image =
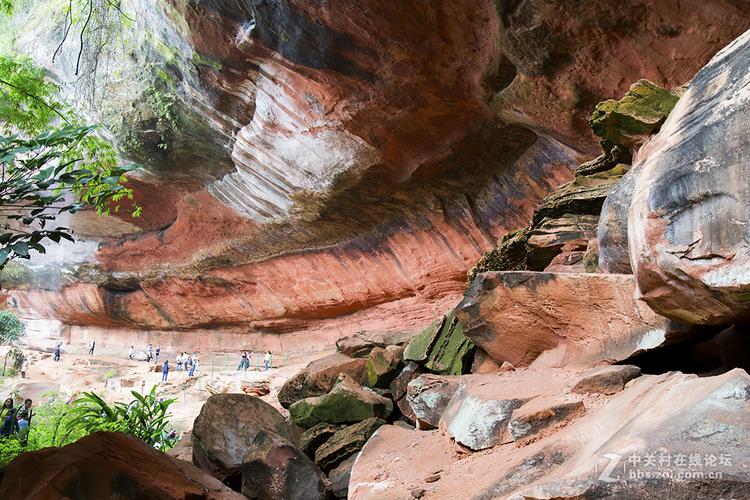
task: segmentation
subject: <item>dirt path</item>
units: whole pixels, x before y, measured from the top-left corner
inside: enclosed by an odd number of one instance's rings
[[[177,353],[167,352],[162,353],[159,364],[127,359],[127,350],[101,348],[96,350],[94,356],[88,355],[86,346],[64,345],[60,362],[54,362],[52,353],[23,349],[24,355],[31,357],[31,364],[24,380],[19,375],[4,378],[0,387],[0,396],[30,397],[38,404],[51,394],[59,392],[67,400],[71,400],[85,391],[94,391],[109,401],[132,401],[131,389],[147,393],[155,384],[160,395],[177,400],[171,407],[173,427],[180,433],[192,429],[192,423],[206,399],[212,394],[222,392],[243,392],[243,388],[267,384],[271,392],[261,398],[285,413],[278,403],[276,394],[284,382],[299,371],[308,363],[329,353],[328,351],[290,358],[278,355],[274,357],[273,368],[263,372],[259,354],[253,355],[249,371],[237,371],[240,353],[207,352],[198,354],[202,364],[191,379],[186,371],[177,371],[174,362]],[[171,369],[166,382],[162,382],[161,363],[165,358],[170,360]],[[0,354],[0,365],[9,348],[1,347]]]

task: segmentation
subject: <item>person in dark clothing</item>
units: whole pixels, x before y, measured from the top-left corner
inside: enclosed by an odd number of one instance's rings
[[[93,356],[95,348],[96,344],[95,340],[92,340],[89,345],[89,349],[88,354]]]
[[[154,362],[155,364],[159,362],[158,361],[160,354],[160,346],[157,346],[155,351],[155,355]]]
[[[168,360],[165,360],[162,367],[162,381],[167,381],[167,379],[169,371],[169,364]]]
[[[247,371],[249,367],[249,358],[247,353],[243,352],[241,356],[241,360],[239,365],[237,371],[243,370]]]
[[[19,409],[17,415],[17,421],[19,436],[19,440],[22,446],[26,446],[31,422],[33,415],[32,405],[33,403],[31,399],[26,399],[24,402],[24,406]]]
[[[18,423],[16,417],[16,410],[13,405],[13,398],[7,398],[0,412],[0,418],[2,418],[2,425],[0,428],[0,437],[8,437],[14,434],[18,431]]]
[[[54,361],[60,361],[61,353],[61,343],[57,343],[54,350]]]

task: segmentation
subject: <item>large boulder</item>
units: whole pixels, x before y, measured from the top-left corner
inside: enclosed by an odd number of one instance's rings
[[[119,433],[109,432],[98,432],[61,448],[45,448],[37,451],[21,454],[5,468],[0,485],[0,498],[20,500],[69,498],[74,499],[121,499],[125,500],[156,499],[185,499],[242,500],[242,495],[231,490],[215,478],[191,464],[171,457],[156,450],[139,439]]]
[[[330,471],[338,466],[344,461],[359,451],[380,426],[387,424],[384,420],[376,418],[370,418],[363,421],[340,430],[334,434],[331,438],[318,448],[315,454],[315,462],[326,472]]]
[[[547,391],[548,397],[531,401],[513,412],[514,418],[522,417],[527,424],[539,421],[533,415],[542,416],[545,406],[558,409],[557,417],[549,416],[552,424],[525,438],[522,444],[496,446],[479,453],[466,453],[452,445],[440,431],[412,431],[395,426],[382,426],[362,449],[352,470],[349,498],[355,500],[374,498],[410,498],[412,491],[425,498],[497,498],[561,500],[607,498],[667,498],[679,500],[694,500],[700,498],[748,498],[750,494],[750,450],[746,444],[750,439],[750,378],[746,372],[736,369],[718,376],[704,377],[676,372],[639,377],[614,396],[583,397],[587,412],[563,418],[560,410],[568,397],[562,396],[573,375],[541,369],[533,381],[518,373],[533,371],[527,368],[512,373],[527,385],[536,385],[539,391]],[[510,373],[486,379],[488,388],[501,383]]]
[[[511,372],[500,376],[474,375],[461,377],[459,386],[440,417],[440,426],[459,443],[473,450],[482,450],[513,440],[508,428],[513,412],[535,397],[542,391],[552,389],[554,382],[547,381],[546,387],[540,385],[540,377],[524,378],[520,372]]]
[[[367,357],[374,347],[379,347],[384,348],[391,345],[403,345],[407,343],[415,336],[416,332],[400,331],[363,331],[351,336],[344,337],[337,340],[335,345],[338,352],[351,357]]]
[[[361,386],[349,376],[342,374],[333,389],[326,395],[299,400],[289,408],[290,416],[295,425],[305,428],[310,428],[320,423],[339,424],[347,424],[359,422],[371,417],[386,418],[390,415],[393,409],[393,404],[391,400],[378,394],[371,390]]]
[[[284,408],[288,408],[295,402],[308,397],[320,396],[329,392],[338,379],[339,374],[344,373],[350,376],[359,383],[366,383],[366,373],[367,359],[357,358],[352,358],[344,354],[337,352],[309,363],[302,371],[285,382],[278,394],[278,400]]]
[[[463,333],[463,325],[457,317],[454,310],[451,311],[431,324],[411,340],[404,352],[404,360],[417,362],[431,372],[446,375],[459,375],[468,371],[475,346]]]
[[[628,242],[628,215],[637,176],[641,169],[639,166],[635,166],[613,186],[604,202],[600,216],[597,233],[598,243],[598,265],[600,270],[607,273],[620,274],[632,274]]]
[[[407,384],[407,401],[420,428],[434,428],[438,426],[441,417],[446,408],[459,386],[461,378],[456,376],[442,376],[430,374],[426,374],[418,377]]]
[[[312,461],[286,439],[272,432],[263,430],[257,434],[242,464],[242,494],[251,499],[264,500],[322,500],[330,497],[326,479],[321,471]]]
[[[642,153],[641,171],[637,178],[628,223],[631,257],[641,298],[659,314],[693,324],[727,324],[746,321],[750,313],[750,240],[747,233],[750,220],[750,110],[746,103],[750,95],[750,31],[717,54],[696,76],[657,136],[647,145],[648,150]]]
[[[192,434],[193,448],[193,463],[212,474],[216,478],[239,489],[239,480],[243,459],[258,433],[262,431],[271,431],[287,439],[291,438],[289,426],[280,412],[258,397],[242,394],[217,394],[208,398],[195,421]]]
[[[620,361],[640,350],[660,345],[669,333],[670,323],[656,314],[645,304],[634,299],[635,279],[630,275],[516,272],[481,273],[465,295],[457,310],[467,336],[500,364],[506,361],[517,367],[528,365],[544,352],[559,347],[566,351],[565,363],[589,363],[604,359]]]
[[[591,126],[594,133],[604,139],[605,144],[618,145],[626,147],[632,147],[641,143],[651,134],[660,127],[675,106],[678,100],[678,96],[646,80],[640,80],[631,86],[627,93],[619,101],[611,99],[597,105],[591,117]]]

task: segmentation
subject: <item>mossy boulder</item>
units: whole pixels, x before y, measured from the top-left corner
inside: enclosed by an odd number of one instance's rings
[[[501,271],[522,270],[526,270],[526,259],[527,251],[526,244],[528,236],[528,228],[523,228],[508,233],[504,236],[497,247],[485,253],[475,266],[470,269],[467,276],[467,287],[473,280],[477,274],[490,271]]]
[[[307,398],[296,402],[289,407],[290,417],[295,425],[307,429],[320,423],[339,424],[349,424],[359,422],[371,417],[386,418],[390,415],[393,409],[393,404],[391,400],[381,396],[369,389],[361,386],[348,375],[341,374],[339,380],[330,392],[322,396]]]
[[[628,92],[619,101],[610,99],[597,105],[590,120],[592,131],[598,136],[603,138],[606,143],[628,147],[632,147],[642,142],[644,138],[658,130],[678,101],[678,96],[646,80],[642,79],[632,85]]]
[[[311,362],[300,372],[285,382],[278,394],[278,399],[283,408],[288,408],[295,402],[308,397],[320,396],[329,392],[337,381],[340,374],[344,373],[350,376],[358,383],[362,384],[366,382],[366,373],[367,359],[357,358],[352,358],[341,353],[334,353],[323,358]]]
[[[473,343],[463,335],[463,326],[457,318],[454,311],[450,312],[434,322],[414,338],[407,347],[404,353],[404,360],[417,362],[430,372],[447,375],[458,375],[467,372],[475,347]]]
[[[354,425],[345,428],[335,433],[331,438],[318,448],[315,455],[315,463],[324,471],[329,472],[351,456],[361,450],[369,438],[382,426],[386,424],[384,420],[377,418],[370,418]]]
[[[368,359],[366,372],[367,376],[367,386],[374,388],[388,388],[390,384],[397,375],[402,364],[402,360],[398,350],[393,349],[376,347],[370,353]]]

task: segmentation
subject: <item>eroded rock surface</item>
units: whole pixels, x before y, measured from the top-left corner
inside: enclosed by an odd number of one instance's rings
[[[264,500],[324,500],[330,497],[325,476],[313,462],[286,439],[272,432],[262,430],[256,435],[242,464],[242,494],[251,499]]]
[[[468,337],[499,363],[507,361],[516,367],[528,365],[544,352],[559,347],[567,350],[567,363],[587,363],[599,359],[622,360],[641,349],[655,347],[663,342],[668,331],[668,321],[651,311],[647,305],[635,299],[635,279],[629,275],[517,272],[492,272],[480,274],[469,289],[457,310]]]
[[[748,158],[750,147],[747,97],[750,78],[746,70],[750,59],[750,33],[746,33],[718,54],[697,74],[659,134],[642,154],[641,171],[637,177],[628,223],[631,256],[641,298],[660,314],[690,323],[705,324],[726,324],[746,320],[750,311],[748,296],[750,289],[750,251],[746,227],[750,218],[750,189],[745,181],[750,173]]]
[[[131,39],[110,64],[100,66],[98,78],[81,79],[71,74],[76,51],[62,53],[63,64],[49,65],[63,84],[107,81],[116,87],[115,98],[93,108],[94,118],[115,130],[126,154],[144,160],[149,171],[132,180],[144,215],[135,221],[124,213],[104,224],[89,213],[76,214],[71,223],[83,241],[76,251],[58,253],[19,273],[17,298],[27,314],[58,319],[69,325],[113,328],[181,333],[181,342],[201,343],[206,335],[225,334],[224,345],[244,346],[249,338],[262,350],[271,340],[265,333],[284,334],[306,330],[327,345],[358,330],[402,329],[405,323],[424,324],[453,305],[462,293],[465,272],[506,232],[525,225],[539,201],[559,185],[572,180],[571,167],[599,151],[586,122],[595,103],[622,95],[636,77],[669,88],[685,83],[717,51],[746,28],[747,5],[727,0],[712,0],[699,7],[676,0],[649,2],[639,9],[609,0],[570,7],[570,2],[406,1],[357,0],[353,3],[140,1],[133,4],[136,20]],[[22,4],[17,25],[35,27],[10,37],[14,50],[48,66],[64,21],[62,8],[46,15],[44,24],[21,22],[30,14]],[[175,122],[155,130],[156,94],[174,103]],[[75,88],[82,94],[101,93],[101,88]],[[104,68],[118,68],[116,79]]]
[[[750,431],[747,413],[750,409],[750,378],[743,370],[733,370],[719,376],[705,377],[679,373],[641,376],[616,395],[585,400],[586,412],[576,416],[552,432],[542,431],[530,442],[500,444],[482,452],[456,454],[448,436],[438,431],[412,431],[394,426],[382,426],[362,450],[352,470],[349,497],[356,500],[375,496],[389,498],[409,498],[412,491],[419,491],[422,499],[452,498],[641,498],[646,495],[684,499],[726,497],[742,498],[750,493],[750,474],[745,466],[750,456],[746,444]],[[566,385],[573,383],[574,373],[545,376]],[[638,472],[664,475],[661,479],[632,479],[629,474]],[[710,471],[716,475],[712,479],[684,474]],[[500,386],[507,374],[501,374],[487,387]],[[609,466],[609,476],[602,480],[603,469]],[[686,479],[676,479],[678,472]]]
[[[320,423],[339,424],[349,424],[359,422],[372,417],[387,418],[393,410],[393,404],[391,400],[376,393],[358,384],[349,376],[342,374],[330,392],[321,396],[307,398],[297,401],[289,407],[290,417],[294,424],[304,428],[310,428]]]

